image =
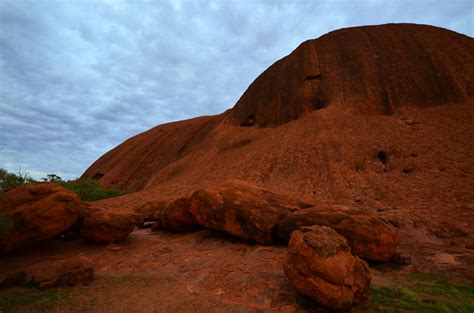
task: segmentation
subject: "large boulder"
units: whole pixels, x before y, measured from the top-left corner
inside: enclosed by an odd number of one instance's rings
[[[298,292],[310,297],[319,305],[332,311],[349,311],[353,306],[362,302],[367,296],[371,278],[368,266],[364,261],[351,254],[351,250],[345,238],[340,235],[330,228],[323,226],[312,226],[310,227],[303,227],[299,230],[293,232],[289,244],[288,251],[283,264],[286,275]]]
[[[80,224],[80,234],[83,239],[89,242],[96,243],[111,243],[125,239],[143,219],[142,215],[131,212],[122,212],[110,210],[105,211],[97,210],[96,211],[88,212],[82,217],[82,221]]]
[[[51,239],[60,234],[74,224],[78,219],[80,209],[83,203],[80,199],[78,195],[54,183],[35,183],[21,186],[8,190],[0,201],[0,252],[9,251],[46,240]]]
[[[190,197],[184,197],[176,200],[172,202],[161,211],[158,219],[152,227],[152,230],[165,230],[179,232],[188,232],[196,230],[200,228],[200,225],[189,211]]]
[[[363,259],[372,261],[385,262],[391,259],[395,254],[399,244],[398,233],[397,229],[387,221],[372,214],[349,211],[342,212],[335,208],[335,210],[310,208],[290,214],[283,218],[279,224],[278,229],[279,236],[284,240],[288,240],[292,232],[303,226],[317,225],[330,227],[346,238],[353,253]]]
[[[189,212],[194,216],[198,223],[209,229],[223,231],[243,239],[255,241],[262,244],[268,244],[273,242],[278,239],[276,232],[279,221],[288,214],[310,205],[301,201],[282,195],[277,194],[245,182],[234,181],[198,190],[193,193],[189,207]]]
[[[169,201],[163,200],[152,200],[139,207],[134,212],[143,216],[143,221],[145,222],[156,221],[160,219],[160,215],[162,210],[163,210],[169,205]]]

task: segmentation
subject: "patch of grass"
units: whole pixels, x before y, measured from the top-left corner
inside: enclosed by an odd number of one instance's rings
[[[429,313],[433,312],[448,313],[454,312],[465,313],[470,313],[474,312],[474,285],[464,285],[451,283],[445,278],[439,276],[428,274],[411,274],[407,276],[407,283],[402,285],[386,287],[371,286],[370,291],[372,302],[372,308],[377,312],[422,312]]]
[[[19,308],[26,311],[27,310],[43,311],[51,307],[55,304],[68,304],[70,295],[67,290],[59,288],[42,290],[40,289],[32,289],[28,288],[14,293],[0,294],[0,310],[2,313],[7,312],[13,312]]]

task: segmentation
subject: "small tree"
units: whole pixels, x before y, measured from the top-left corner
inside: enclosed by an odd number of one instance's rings
[[[34,178],[33,180],[29,175],[29,173],[25,171],[20,167],[16,174],[14,173],[8,172],[7,170],[0,168],[0,196],[6,190],[13,187],[20,185],[29,183],[34,182]]]
[[[41,179],[45,182],[46,182],[61,183],[63,183],[64,182],[62,178],[59,176],[55,174],[49,174],[45,177]]]

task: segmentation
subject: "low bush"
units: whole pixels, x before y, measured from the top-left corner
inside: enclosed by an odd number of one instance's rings
[[[61,177],[55,174],[49,174],[41,181],[56,183],[78,194],[82,200],[89,201],[94,201],[109,198],[118,197],[127,193],[114,188],[107,188],[103,187],[95,180],[88,178],[80,178],[73,180],[64,181]],[[17,173],[8,172],[7,170],[0,168],[0,198],[4,193],[4,192],[10,188],[20,185],[35,182],[35,180],[31,178],[27,172],[20,169]]]
[[[97,181],[89,178],[81,178],[75,180],[56,182],[64,187],[76,193],[80,196],[82,200],[89,201],[93,201],[110,198],[117,197],[127,193],[114,188],[105,188],[100,185]]]

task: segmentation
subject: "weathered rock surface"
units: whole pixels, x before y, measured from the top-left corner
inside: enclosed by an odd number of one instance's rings
[[[338,234],[331,228],[323,226],[309,226],[293,232],[291,236],[287,254],[284,259],[283,266],[288,279],[300,293],[310,297],[319,305],[332,311],[349,311],[353,305],[361,303],[367,296],[371,278],[367,264],[351,254],[351,250],[345,238]]]
[[[202,189],[193,193],[189,207],[189,211],[194,216],[198,223],[209,229],[223,231],[243,239],[255,241],[262,244],[268,244],[277,240],[276,228],[280,220],[288,214],[311,205],[283,195],[277,194],[248,183],[233,181]]]
[[[271,127],[278,126],[303,117],[315,111],[327,108],[337,111],[355,114],[384,115],[397,114],[405,108],[423,108],[474,100],[474,85],[471,79],[474,75],[474,44],[472,38],[445,29],[425,25],[403,24],[388,24],[384,25],[347,28],[334,31],[312,40],[305,41],[289,55],[274,63],[253,82],[232,109],[218,116],[204,117],[159,126],[144,133],[129,139],[124,144],[101,157],[84,175],[118,187],[140,190],[157,180],[157,173],[201,147],[219,123],[223,122],[234,126],[249,125],[248,120],[254,126]]]
[[[144,204],[135,210],[135,213],[139,214],[143,216],[143,221],[145,222],[152,221],[156,221],[160,219],[160,215],[162,210],[163,210],[169,205],[169,201],[159,200],[153,200]]]
[[[100,211],[96,211],[85,216],[80,224],[80,231],[81,237],[87,241],[94,243],[109,243],[119,241],[125,239],[135,228],[138,224],[142,222],[143,217],[139,214],[128,212]]]
[[[69,259],[61,263],[50,266],[45,266],[36,269],[28,275],[30,277],[26,280],[31,284],[43,289],[57,287],[73,287],[80,284],[85,285],[89,284],[94,278],[94,268],[92,264],[79,258],[80,259]]]
[[[185,198],[180,198],[170,203],[166,208],[161,211],[158,219],[153,226],[151,230],[159,230],[161,229],[170,231],[183,232],[187,232],[196,230],[202,227],[200,225],[189,211],[190,199],[189,197],[183,197]]]
[[[474,61],[473,53],[474,46],[471,38],[447,30],[426,25],[402,24],[387,24],[385,25],[356,27],[337,30],[324,35],[317,39],[305,41],[289,55],[273,64],[253,82],[239,100],[227,118],[227,122],[238,125],[245,121],[249,116],[253,116],[255,125],[268,126],[276,126],[300,118],[309,112],[330,107],[356,114],[395,114],[405,107],[426,107],[465,101],[474,97],[474,86],[470,81],[469,75],[474,75],[474,69],[467,63]],[[457,61],[455,56],[466,58],[461,62]]]
[[[4,196],[0,201],[0,252],[9,251],[46,240],[54,238],[72,225],[77,221],[82,203],[79,197],[74,193],[54,183],[37,183],[19,186],[6,192]]]
[[[332,211],[327,208],[320,210],[316,207],[303,210],[288,215],[279,223],[278,230],[279,236],[286,241],[290,238],[292,232],[303,226],[317,225],[330,227],[346,238],[353,254],[365,260],[386,262],[395,255],[399,242],[397,229],[387,221],[372,214],[364,214],[360,213],[338,212],[337,208]]]

